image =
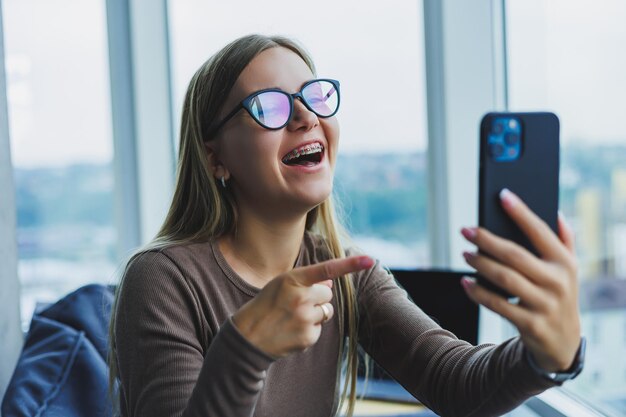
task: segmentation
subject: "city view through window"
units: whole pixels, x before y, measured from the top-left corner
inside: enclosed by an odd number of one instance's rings
[[[616,0],[599,3],[586,0],[556,0],[547,2],[540,0],[507,0],[507,12],[509,75],[509,102],[511,110],[551,110],[561,118],[561,171],[560,208],[575,230],[579,263],[580,294],[583,331],[588,340],[585,370],[576,380],[566,385],[566,389],[616,415],[626,416],[626,356],[623,351],[626,338],[626,133],[623,122],[626,111],[626,56],[623,51],[626,40],[626,3]]]
[[[3,14],[9,126],[17,208],[18,272],[20,283],[22,323],[26,330],[37,302],[52,302],[82,285],[94,282],[112,282],[118,261],[114,215],[114,185],[112,163],[113,148],[111,128],[109,71],[104,0],[62,0],[51,2],[39,0],[2,0]]]

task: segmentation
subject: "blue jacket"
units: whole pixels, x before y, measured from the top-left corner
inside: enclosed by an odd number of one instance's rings
[[[34,315],[17,365],[2,402],[1,415],[5,417],[35,416],[40,417],[69,417],[77,416],[112,417],[111,401],[108,391],[107,343],[109,319],[114,296],[112,288],[101,285],[89,285],[81,288]]]

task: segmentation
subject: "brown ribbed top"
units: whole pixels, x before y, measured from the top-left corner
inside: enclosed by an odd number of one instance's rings
[[[337,315],[324,325],[319,341],[304,352],[275,360],[252,345],[238,332],[230,317],[261,290],[242,280],[227,263],[216,242],[212,241],[144,253],[132,262],[120,289],[115,329],[122,415],[127,417],[218,416],[262,416],[269,417],[332,416],[337,407],[336,369],[339,344]],[[361,318],[358,341],[368,354],[418,399],[441,416],[499,416],[527,399],[554,385],[533,372],[524,359],[523,345],[517,337],[498,345],[473,345],[461,340],[439,326],[411,301],[389,273],[378,262],[370,269],[356,274],[354,279]],[[329,259],[318,238],[306,233],[295,266],[303,266]]]

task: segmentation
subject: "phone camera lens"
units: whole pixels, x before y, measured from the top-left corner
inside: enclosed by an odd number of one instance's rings
[[[491,157],[497,158],[502,156],[504,152],[504,146],[500,143],[493,143],[490,146]]]
[[[509,133],[505,135],[504,140],[506,144],[510,146],[514,146],[518,144],[519,142],[520,137],[519,136],[517,133]]]
[[[495,135],[499,135],[502,134],[503,130],[503,126],[502,123],[495,122],[492,127],[492,131]]]

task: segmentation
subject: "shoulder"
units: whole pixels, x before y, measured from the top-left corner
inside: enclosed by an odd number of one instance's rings
[[[160,277],[167,276],[171,277],[179,275],[179,271],[176,265],[160,250],[152,249],[154,250],[143,250],[133,254],[129,261],[127,262],[120,285],[120,290],[127,291],[148,285],[152,285],[155,281],[159,281]]]
[[[120,284],[117,296],[117,311],[120,316],[125,318],[120,321],[127,324],[138,319],[145,324],[149,322],[169,323],[173,320],[185,321],[192,321],[200,326],[200,313],[197,293],[177,264],[170,255],[168,250],[158,249],[151,249],[134,254],[128,263]]]
[[[354,282],[358,297],[368,296],[379,292],[385,288],[394,289],[398,289],[398,285],[391,271],[376,258],[373,266],[366,270],[360,271],[355,274],[355,282]],[[353,252],[348,256],[357,255],[361,255],[365,253],[358,251],[360,252]]]
[[[156,272],[170,268],[175,265],[170,258],[164,254],[163,249],[151,249],[149,250],[142,250],[134,254],[127,263],[125,275],[144,275],[147,273]]]
[[[301,261],[301,265],[313,264],[325,261],[334,258],[328,242],[322,235],[310,231],[306,231],[304,235],[302,246]]]
[[[131,297],[134,299],[139,297],[143,299],[149,296],[157,289],[163,290],[165,286],[171,286],[173,282],[181,280],[181,274],[179,268],[164,254],[162,250],[149,250],[135,253],[127,263],[122,279],[120,283],[119,294],[120,298]]]
[[[175,244],[162,248],[150,248],[140,251],[132,256],[126,267],[125,277],[130,276],[142,276],[156,274],[161,275],[178,276],[188,278],[199,275],[202,271],[207,269],[213,263],[214,257],[212,251],[211,242],[204,242],[202,243]]]
[[[120,284],[119,295],[120,299],[157,303],[161,300],[172,299],[196,299],[195,294],[188,280],[188,275],[184,270],[184,258],[179,255],[186,250],[174,246],[163,249],[150,249],[141,251],[133,255],[127,264]]]

